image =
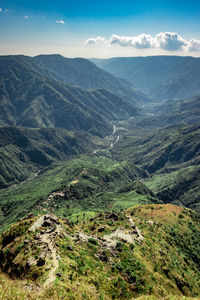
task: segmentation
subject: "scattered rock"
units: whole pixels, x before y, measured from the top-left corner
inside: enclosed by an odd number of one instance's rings
[[[105,227],[102,227],[98,229],[98,232],[103,232],[105,229]]]
[[[26,266],[29,268],[33,266],[36,266],[37,264],[37,260],[33,257],[29,257],[27,261]]]
[[[54,215],[45,215],[44,217],[44,221],[48,220],[49,221],[52,223],[60,224],[60,222],[58,218],[59,217],[57,217]]]
[[[47,255],[48,251],[47,250],[45,251],[41,251],[39,257],[39,258],[44,259],[45,259],[45,258]]]
[[[40,240],[41,238],[40,234],[36,234],[35,236],[35,240]]]
[[[43,222],[42,226],[45,227],[50,227],[51,226],[51,222],[48,220],[47,220]]]
[[[94,226],[93,226],[89,229],[92,231],[93,231],[97,228]]]
[[[118,221],[118,219],[119,219],[117,214],[113,212],[113,213],[110,214],[108,218],[114,220],[114,221]]]
[[[41,257],[40,256],[37,262],[37,266],[44,266],[45,264],[45,259]]]
[[[68,245],[67,247],[66,245],[66,250],[73,251],[73,250],[72,246]]]
[[[108,257],[106,253],[104,252],[102,252],[99,256],[100,260],[105,261],[103,262],[108,262]]]
[[[49,234],[55,231],[55,227],[51,227],[45,232],[48,234]]]

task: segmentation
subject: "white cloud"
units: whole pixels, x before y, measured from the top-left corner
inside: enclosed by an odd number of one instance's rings
[[[200,51],[200,40],[191,39],[188,44],[186,48],[186,50],[193,52]]]
[[[104,39],[106,38],[103,38],[99,36],[95,38],[88,38],[85,42],[86,45],[96,45],[105,44],[108,42]]]
[[[146,34],[142,34],[135,36],[121,36],[115,34],[111,36],[109,40],[99,36],[95,38],[88,38],[85,42],[86,45],[99,45],[101,44],[109,46],[111,45],[113,46],[117,45],[121,47],[126,47],[138,49],[149,49],[147,48],[154,49],[163,50],[171,52],[176,51],[191,52],[195,52],[200,51],[200,40],[193,39],[188,41],[181,37],[178,33],[172,32],[161,32],[154,36],[154,37],[150,35]]]
[[[154,37],[155,45],[156,46],[159,48],[169,51],[175,51],[182,50],[182,47],[187,45],[188,42],[182,38],[179,34],[172,32],[162,32],[158,34]]]
[[[0,12],[2,12],[2,8],[0,8]]]
[[[28,16],[24,16],[24,19],[28,19],[30,17]]]
[[[56,23],[63,24],[65,24],[64,20],[56,20]]]
[[[124,47],[133,47],[139,49],[148,48],[152,48],[154,43],[153,38],[149,35],[142,34],[140,35],[131,37],[125,36],[112,35],[109,42],[110,42],[111,45],[117,44]]]

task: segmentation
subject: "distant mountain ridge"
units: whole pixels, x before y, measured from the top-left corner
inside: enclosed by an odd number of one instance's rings
[[[70,130],[83,130],[99,136],[107,135],[111,131],[112,127],[109,121],[120,118],[126,118],[132,115],[138,114],[139,110],[136,106],[107,90],[102,89],[99,84],[99,89],[87,91],[77,87],[70,86],[69,84],[49,78],[48,72],[44,77],[46,70],[44,66],[36,62],[38,58],[33,58],[22,56],[9,56],[0,58],[0,117],[2,125],[30,127],[34,128],[47,127],[55,128],[58,127]],[[92,67],[100,73],[107,74],[106,72],[102,71],[90,62],[88,62],[89,66],[92,64]],[[81,78],[84,80],[84,73]],[[84,61],[87,65],[87,60]],[[41,70],[43,67],[43,73]],[[109,78],[109,74],[106,76]]]
[[[107,59],[90,59],[98,66],[116,76],[125,79],[136,87],[136,88],[157,101],[171,99],[185,99],[196,96],[200,93],[200,80],[199,76],[200,70],[200,58],[175,56],[150,56],[148,57],[123,57]]]
[[[58,81],[72,85],[78,87],[85,89],[107,89],[115,94],[125,98],[133,103],[135,102],[145,101],[146,97],[140,92],[136,90],[129,84],[124,81],[119,79],[115,77],[109,73],[97,67],[95,64],[88,60],[83,58],[67,58],[62,56],[58,54],[54,54],[50,55],[41,55],[33,57],[26,56],[22,55],[10,56],[0,56],[0,65],[2,70],[5,67],[9,69],[11,66],[13,67],[15,63],[19,63],[26,67],[30,71],[34,72],[46,78]]]

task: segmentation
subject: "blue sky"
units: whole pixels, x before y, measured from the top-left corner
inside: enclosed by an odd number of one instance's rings
[[[73,0],[59,0],[55,1],[49,0],[34,1],[26,0],[0,0],[0,54],[17,54],[36,55],[42,53],[59,53],[69,57],[79,56],[92,57],[131,56],[164,54],[174,55],[172,54],[200,56],[200,1],[184,1],[175,0],[161,1],[109,0]]]

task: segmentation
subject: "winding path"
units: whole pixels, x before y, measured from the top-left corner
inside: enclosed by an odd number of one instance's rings
[[[57,253],[57,250],[55,246],[53,238],[51,234],[51,233],[44,232],[43,234],[40,234],[40,240],[44,245],[47,244],[48,246],[49,251],[52,258],[52,266],[50,270],[47,278],[43,286],[43,289],[48,287],[55,281],[56,277],[56,271],[59,265],[59,257]],[[45,221],[44,216],[42,216],[31,226],[30,230],[34,232],[42,226]],[[61,230],[61,226],[55,223],[56,227],[54,231],[55,232],[58,234],[59,234]]]
[[[52,260],[53,267],[51,268],[46,281],[43,286],[43,288],[46,288],[50,286],[50,284],[54,282],[56,278],[56,271],[59,265],[59,260],[58,258],[56,249],[48,234],[44,234],[42,237],[42,242],[47,243],[50,251],[51,252]]]

